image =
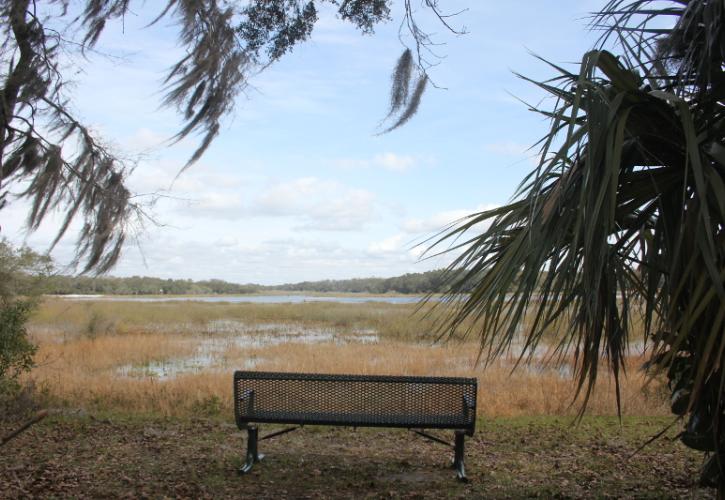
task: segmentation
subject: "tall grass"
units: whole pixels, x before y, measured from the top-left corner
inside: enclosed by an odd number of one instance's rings
[[[330,328],[343,332],[351,332],[357,330],[374,330],[385,339],[408,341],[432,341],[438,338],[437,327],[445,310],[429,304],[395,304],[380,302],[372,302],[361,304],[326,302],[312,302],[292,304],[218,303],[188,301],[180,302],[86,301],[74,301],[50,298],[46,300],[30,323],[38,333],[46,328],[52,332],[63,330],[69,334],[89,332],[100,333],[111,331],[115,333],[170,331],[176,333],[205,333],[210,322],[218,320],[233,320],[251,324],[274,323],[291,323]],[[454,337],[462,338],[467,330],[476,328],[470,321],[463,323]]]
[[[351,331],[357,329],[374,329],[383,337],[405,340],[433,338],[435,315],[426,317],[428,305],[419,312],[417,304],[394,304],[375,302],[359,304],[324,302],[313,302],[293,304],[213,303],[188,301],[173,302],[75,301],[48,298],[32,320],[31,325],[38,331],[48,328],[54,330],[63,329],[80,333],[94,329],[92,324],[113,325],[114,332],[120,334],[143,331],[174,330],[179,333],[202,333],[209,322],[222,319],[239,321],[251,324],[266,323],[294,323],[330,327],[343,331]]]
[[[31,331],[40,346],[38,357],[39,365],[30,376],[47,394],[49,404],[86,407],[90,409],[153,412],[169,415],[190,415],[202,412],[231,412],[231,379],[233,370],[254,361],[257,370],[340,373],[459,376],[477,377],[479,382],[479,413],[489,416],[536,415],[570,415],[579,409],[573,400],[573,382],[566,373],[536,365],[510,372],[516,359],[504,357],[486,368],[476,364],[478,345],[470,342],[451,342],[440,346],[414,340],[429,331],[432,319],[412,315],[415,305],[310,303],[304,304],[239,304],[177,303],[71,302],[51,300],[45,303],[32,321]],[[264,335],[275,335],[274,325],[296,323],[338,331],[342,335],[360,329],[377,331],[381,338],[377,344],[337,343],[240,346],[234,342],[234,334],[204,333],[209,322],[228,318],[252,325],[266,324],[274,327]],[[154,377],[128,377],[121,374],[120,368],[129,365],[143,366],[149,363],[194,356],[209,338],[228,338],[229,342],[214,354],[214,364],[210,369],[162,380]],[[628,361],[629,375],[622,385],[623,413],[633,415],[663,415],[668,413],[657,383],[644,387],[644,378],[637,369],[641,359],[632,356]],[[605,375],[590,400],[589,414],[614,414],[616,410],[610,375]],[[111,325],[94,333],[92,324]]]

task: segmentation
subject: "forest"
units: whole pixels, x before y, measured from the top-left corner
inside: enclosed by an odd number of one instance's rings
[[[188,279],[168,279],[141,276],[123,277],[99,276],[72,276],[59,274],[48,277],[46,285],[46,293],[54,295],[93,294],[126,295],[187,295],[263,293],[273,291],[286,291],[381,294],[390,293],[412,294],[443,293],[448,290],[442,283],[443,270],[435,270],[422,273],[411,273],[389,278],[380,278],[376,277],[334,280],[309,281],[269,286],[254,284],[236,284],[217,279],[195,281]]]

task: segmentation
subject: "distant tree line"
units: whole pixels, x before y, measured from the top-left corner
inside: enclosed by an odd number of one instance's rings
[[[360,278],[344,280],[333,280],[311,281],[281,285],[270,288],[278,290],[320,292],[341,292],[364,293],[373,293],[377,294],[388,293],[418,294],[443,292],[447,291],[447,287],[443,284],[442,277],[443,270],[435,270],[422,273],[410,273],[395,277],[387,278]]]
[[[141,295],[231,294],[244,294],[257,292],[262,287],[252,284],[236,284],[214,279],[202,281],[196,281],[180,279],[166,279],[151,277],[134,276],[130,277],[100,277],[56,275],[49,278],[46,288],[50,294],[66,295],[71,294]]]
[[[198,281],[135,276],[129,277],[99,277],[56,275],[49,278],[46,287],[47,293],[60,295],[77,294],[140,295],[193,295],[216,294],[244,294],[273,291],[333,292],[340,293],[372,293],[376,294],[393,293],[413,294],[440,293],[447,291],[447,285],[442,285],[442,270],[436,270],[422,273],[410,273],[400,276],[388,278],[360,278],[344,280],[333,280],[311,281],[271,286],[265,286],[257,284],[236,284],[217,279]]]

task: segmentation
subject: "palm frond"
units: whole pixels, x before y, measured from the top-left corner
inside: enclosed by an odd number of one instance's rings
[[[452,311],[441,331],[450,333],[469,319],[475,319],[482,353],[487,361],[511,348],[515,340],[522,343],[521,360],[531,359],[548,330],[556,329],[556,351],[560,357],[573,352],[578,389],[585,403],[596,382],[603,360],[614,375],[619,405],[618,384],[636,318],[642,317],[644,343],[649,346],[651,374],[665,372],[673,392],[673,412],[690,414],[681,440],[689,446],[710,451],[725,449],[725,231],[725,118],[723,69],[725,58],[725,12],[722,2],[688,1],[612,0],[593,18],[592,27],[604,30],[597,49],[583,56],[578,75],[552,64],[555,76],[544,82],[529,80],[554,98],[554,108],[531,107],[551,120],[549,131],[539,141],[541,164],[522,181],[512,202],[495,210],[474,214],[439,235],[432,248],[448,245],[459,254],[446,272],[452,284],[446,305]],[[722,463],[709,461],[703,470],[702,484],[725,484]],[[603,48],[612,42],[624,51],[619,58]],[[519,328],[527,314],[534,318],[526,332]],[[480,234],[475,231],[484,223],[491,226]]]

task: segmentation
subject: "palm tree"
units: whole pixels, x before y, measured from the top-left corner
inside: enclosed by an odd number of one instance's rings
[[[489,359],[509,348],[525,315],[533,315],[533,324],[524,335],[525,354],[532,354],[547,329],[557,328],[559,354],[574,353],[577,391],[586,403],[603,362],[612,370],[619,402],[619,379],[636,320],[642,318],[650,374],[665,374],[672,394],[672,412],[683,417],[684,429],[680,438],[686,445],[708,453],[699,481],[725,492],[725,425],[723,391],[725,387],[725,104],[725,3],[711,0],[611,0],[593,18],[593,28],[603,30],[597,48],[585,54],[577,73],[552,64],[556,76],[546,81],[532,81],[555,99],[552,108],[531,107],[550,118],[550,130],[537,144],[541,159],[538,167],[525,178],[511,202],[499,208],[471,215],[443,232],[433,246],[459,252],[446,275],[451,288],[450,299],[466,291],[465,300],[449,300],[453,312],[445,325],[448,332],[475,318],[483,354]],[[486,223],[491,226],[481,233],[476,229]],[[619,57],[604,49],[615,46]]]

